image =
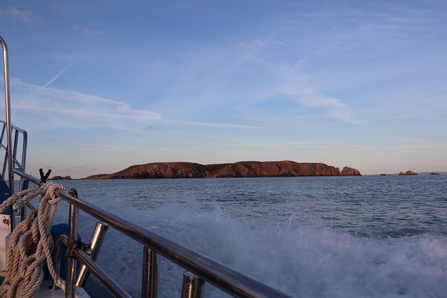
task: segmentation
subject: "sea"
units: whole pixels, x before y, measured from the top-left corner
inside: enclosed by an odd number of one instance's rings
[[[394,176],[253,178],[163,179],[133,180],[72,180],[60,181],[67,189],[76,188],[80,198],[162,235],[294,297],[447,297],[447,175]],[[133,297],[141,296],[142,255],[143,247],[110,228],[97,261]],[[180,297],[183,269],[161,257],[158,297]],[[80,235],[85,242],[90,238],[95,222],[88,214],[80,213]],[[225,293],[206,284],[204,297],[230,297]],[[68,208],[62,202],[54,223],[67,221]],[[94,290],[99,287],[95,284],[89,288]]]

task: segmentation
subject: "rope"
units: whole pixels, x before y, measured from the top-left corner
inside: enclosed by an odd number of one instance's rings
[[[44,183],[40,188],[34,188],[25,190],[11,196],[0,205],[0,213],[4,211],[9,206],[13,204],[13,209],[18,209],[24,206],[28,202],[38,196],[41,198],[38,209],[30,211],[26,218],[16,226],[10,236],[8,243],[6,270],[0,272],[0,276],[5,276],[4,283],[0,286],[0,297],[9,298],[17,298],[15,297],[27,298],[35,297],[44,278],[43,266],[47,263],[49,271],[56,285],[65,291],[65,282],[56,273],[52,260],[53,241],[50,231],[57,208],[57,204],[62,198],[56,195],[56,191],[65,189],[62,185],[52,182]]]

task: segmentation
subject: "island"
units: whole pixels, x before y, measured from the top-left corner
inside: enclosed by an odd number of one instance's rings
[[[399,175],[418,175],[418,174],[410,170],[408,172],[407,170],[404,174],[404,172],[400,172]]]
[[[50,180],[70,180],[72,179],[71,176],[64,176],[66,177],[59,176],[55,176],[49,179]]]
[[[169,162],[151,163],[139,165],[134,165],[113,174],[101,174],[89,176],[83,179],[150,179],[173,178],[225,178],[248,177],[293,177],[316,176],[362,176],[358,170],[348,167],[344,167],[342,171],[338,168],[321,163],[299,163],[292,161],[276,161],[270,162],[248,161],[242,162],[204,165],[196,163],[184,162]]]

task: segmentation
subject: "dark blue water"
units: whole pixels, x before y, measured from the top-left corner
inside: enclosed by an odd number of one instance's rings
[[[284,291],[295,297],[447,297],[447,176],[427,176],[394,176],[267,178],[156,180],[123,180],[63,181],[64,186],[77,188],[80,198],[120,215]],[[140,278],[141,246],[110,232],[99,261],[116,277],[122,281],[124,288],[137,297],[140,290],[134,280]],[[161,269],[160,297],[179,296],[181,270],[165,261]],[[87,226],[83,231],[88,239],[92,223],[87,215],[81,214],[81,222]],[[222,293],[207,287],[207,297],[227,297]],[[110,248],[118,246],[124,248],[123,254],[117,254]]]
[[[204,212],[214,210],[217,205],[232,217],[249,222],[252,226],[267,225],[286,225],[297,226],[310,221],[320,221],[324,225],[340,232],[345,232],[362,237],[397,237],[430,233],[447,235],[447,176],[427,176],[403,176],[325,177],[273,178],[207,179],[126,180],[95,180],[62,182],[68,187],[74,187],[78,189],[80,196],[100,206],[106,201],[112,200],[142,210],[159,208],[166,204],[187,204],[193,200],[197,202]]]

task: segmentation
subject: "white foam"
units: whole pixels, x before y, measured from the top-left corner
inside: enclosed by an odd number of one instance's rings
[[[254,227],[251,223],[233,218],[217,206],[213,212],[204,212],[193,199],[180,202],[172,201],[158,209],[143,211],[132,208],[123,209],[110,206],[111,210],[178,243],[200,252],[220,262],[296,297],[446,297],[447,289],[447,237],[440,235],[424,235],[398,238],[378,239],[359,238],[348,234],[336,232],[317,221],[292,226],[293,217],[289,218],[289,222]],[[98,262],[133,296],[140,296],[142,248],[140,244],[119,235],[114,231],[110,231],[101,252]],[[162,259],[159,297],[175,297],[180,295],[181,275],[184,270]],[[82,236],[86,239],[90,236],[93,222],[86,214],[81,215]],[[206,289],[206,297],[226,297],[226,295],[208,285]]]

